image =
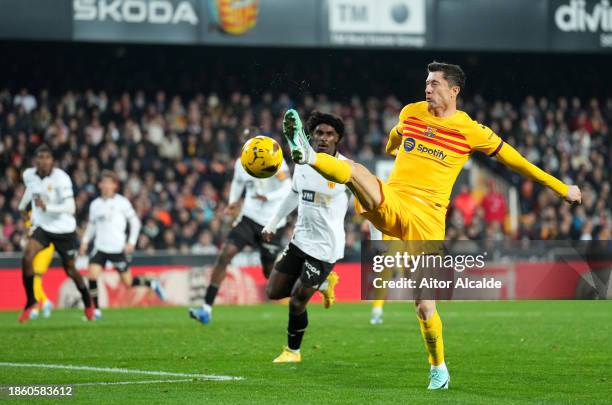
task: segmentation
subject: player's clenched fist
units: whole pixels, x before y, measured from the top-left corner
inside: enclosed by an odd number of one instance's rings
[[[564,198],[568,203],[575,204],[573,203],[581,204],[582,196],[581,191],[579,187],[575,185],[570,185],[567,193],[564,197]]]

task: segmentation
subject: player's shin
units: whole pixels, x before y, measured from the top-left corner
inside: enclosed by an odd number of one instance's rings
[[[287,331],[288,333],[288,343],[287,347],[293,351],[299,351],[300,349],[302,340],[306,329],[308,325],[308,319],[307,310],[304,310],[304,312],[297,314],[289,313],[289,319]]]
[[[428,319],[424,320],[418,314],[417,316],[420,326],[421,333],[429,356],[428,357],[429,363],[433,366],[440,366],[444,364],[444,348],[442,332],[443,331],[442,322],[437,311]]]
[[[99,308],[98,295],[98,291],[97,280],[93,279],[89,279],[89,290],[91,297],[93,303],[96,309]]]
[[[42,285],[42,276],[39,274],[35,274],[34,277],[33,282],[33,286],[35,298],[39,303],[44,303],[48,299]]]
[[[26,309],[35,305],[36,303],[33,284],[34,282],[34,276],[28,276],[24,273],[22,277],[24,287],[26,294],[26,299],[27,299],[25,307]]]
[[[205,294],[204,301],[205,305],[212,307],[214,303],[216,297],[219,290],[219,286],[218,285],[210,284],[207,289]]]
[[[76,269],[72,268],[67,270],[66,271],[68,275],[75,283],[77,288],[81,295],[84,306],[87,308],[93,307],[93,303],[88,289],[85,283],[84,279],[81,275]]]
[[[84,283],[81,286],[77,285],[77,289],[78,289],[81,295],[83,303],[86,308],[91,307],[93,305],[91,297],[87,288]]]
[[[25,307],[26,309],[36,304],[36,302],[33,285],[34,276],[34,272],[32,266],[32,262],[24,257],[22,260],[22,279],[24,287],[26,294],[26,299],[27,299]]]
[[[314,162],[310,165],[326,179],[336,183],[345,184],[350,180],[352,172],[351,164],[347,161],[338,159],[335,157],[325,153],[317,153]]]

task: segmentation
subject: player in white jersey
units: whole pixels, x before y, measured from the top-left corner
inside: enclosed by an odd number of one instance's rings
[[[279,171],[275,176],[265,179],[258,179],[248,175],[237,158],[234,168],[234,176],[232,180],[228,205],[225,214],[237,218],[223,246],[214,266],[210,282],[205,294],[203,307],[189,309],[189,316],[205,325],[211,320],[213,304],[221,284],[226,275],[227,267],[235,255],[241,251],[246,245],[259,249],[262,268],[266,279],[270,275],[275,261],[282,248],[280,235],[267,241],[263,240],[261,232],[269,219],[276,211],[291,189],[291,179],[287,163],[283,161]],[[249,127],[243,132],[241,142],[260,134],[258,127]],[[244,191],[245,195],[241,211],[239,202]],[[283,226],[287,223],[284,217],[280,222],[279,226]]]
[[[27,300],[25,307],[19,318],[20,323],[27,322],[37,302],[35,298],[33,287],[34,272],[33,263],[35,256],[52,243],[61,258],[65,272],[75,283],[82,297],[85,308],[86,319],[93,320],[94,308],[83,278],[76,268],[75,263],[77,248],[75,205],[72,182],[70,178],[63,170],[54,167],[54,161],[51,149],[43,144],[35,150],[35,168],[28,169],[22,174],[26,190],[19,206],[24,208],[28,203],[32,202],[32,222],[36,226],[26,244],[22,263],[23,279]]]
[[[308,321],[306,305],[317,290],[323,291],[324,298],[331,296],[338,278],[332,269],[336,262],[344,256],[345,242],[344,217],[347,211],[349,198],[346,186],[328,181],[308,165],[296,165],[292,183],[292,191],[266,225],[263,231],[264,239],[271,239],[276,231],[278,223],[297,207],[298,215],[293,237],[289,245],[284,251],[268,281],[266,292],[270,299],[280,299],[289,297],[288,343],[274,363],[297,362],[301,361],[300,346]],[[326,153],[341,159],[347,159],[338,153],[337,146],[344,133],[344,125],[341,119],[332,115],[315,112],[307,120],[306,127],[314,140],[314,148],[317,152]]]
[[[89,208],[89,220],[81,243],[80,254],[84,256],[93,237],[93,248],[89,262],[88,270],[89,288],[95,307],[95,319],[99,320],[102,316],[99,306],[97,280],[107,262],[111,263],[114,268],[119,272],[121,281],[126,287],[133,287],[142,286],[154,290],[160,298],[164,300],[164,293],[158,280],[141,276],[133,277],[128,266],[130,257],[134,250],[141,227],[141,223],[132,205],[128,199],[117,193],[119,182],[118,176],[113,171],[104,170],[101,175],[99,186],[101,195],[92,202]],[[126,229],[129,223],[129,237],[126,238]]]

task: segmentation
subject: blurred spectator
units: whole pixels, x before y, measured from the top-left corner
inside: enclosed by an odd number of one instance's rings
[[[35,97],[30,94],[26,88],[22,88],[20,93],[15,96],[13,103],[15,107],[22,107],[26,114],[30,114],[37,106],[37,102]]]
[[[470,225],[475,212],[478,205],[476,200],[470,191],[467,185],[463,184],[460,188],[460,191],[453,201],[451,206],[455,209],[462,214],[463,225],[468,226]]]
[[[484,210],[484,219],[487,224],[490,224],[496,222],[503,225],[507,212],[507,207],[505,199],[503,195],[496,191],[494,180],[490,180],[486,183],[488,187],[487,192],[483,198],[481,203]]]
[[[198,242],[191,247],[191,253],[205,255],[214,255],[218,254],[219,250],[213,243],[213,239],[211,234],[209,230],[204,230],[199,234]]]
[[[19,174],[32,164],[32,150],[44,140],[53,146],[59,166],[71,174],[74,183],[79,227],[83,227],[89,202],[95,197],[99,172],[106,168],[117,170],[122,181],[122,192],[131,200],[144,225],[138,243],[138,249],[150,252],[157,249],[215,255],[232,223],[223,216],[234,164],[242,143],[239,137],[243,127],[253,125],[280,141],[280,125],[285,107],[296,107],[305,114],[314,109],[333,112],[342,116],[346,123],[347,135],[340,148],[348,157],[366,160],[383,158],[387,132],[396,122],[403,100],[374,90],[380,83],[368,82],[374,89],[371,95],[350,94],[334,98],[332,94],[276,93],[249,88],[249,83],[235,79],[232,91],[188,92],[157,89],[113,92],[112,86],[105,90],[40,90],[21,89],[15,94],[0,88],[0,215],[1,219],[0,251],[20,251],[24,228],[17,206],[23,191]],[[453,199],[447,222],[449,238],[592,239],[609,238],[612,226],[610,186],[610,121],[612,117],[612,100],[527,97],[521,102],[502,99],[489,100],[476,94],[462,100],[462,108],[488,125],[535,163],[564,181],[580,185],[584,191],[583,206],[568,206],[544,187],[509,171],[493,159],[477,153],[473,157],[519,191],[519,227],[516,234],[507,234],[503,226],[508,210],[504,196],[491,185],[479,206],[469,187],[464,185]],[[353,212],[347,216],[347,254],[358,254],[359,234],[352,228]],[[289,238],[292,231],[288,229],[283,237]],[[220,83],[225,76],[218,72]]]

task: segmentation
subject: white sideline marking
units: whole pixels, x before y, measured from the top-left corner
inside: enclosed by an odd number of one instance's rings
[[[134,381],[112,382],[96,382],[84,383],[68,384],[74,386],[86,386],[109,385],[120,385],[141,384],[145,384],[168,383],[192,382],[193,379],[177,379],[173,380],[152,380]]]
[[[220,375],[213,375],[189,373],[158,371],[140,370],[134,369],[112,368],[68,365],[48,364],[26,363],[0,362],[0,367],[16,367],[37,368],[58,369],[90,371],[129,374],[150,375],[161,376],[188,377],[216,381],[220,381],[243,380],[243,377],[228,376]]]

